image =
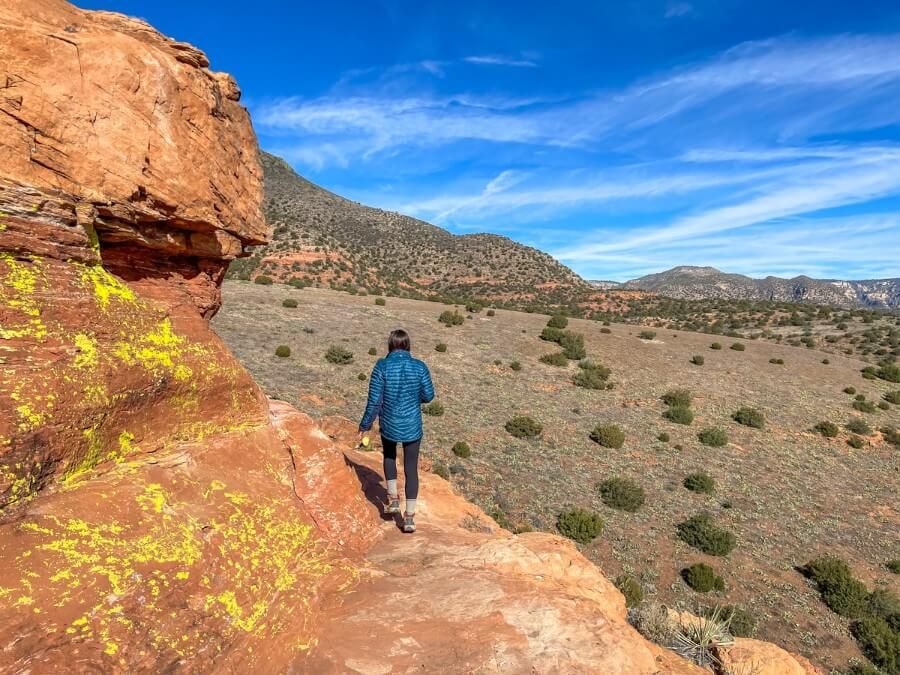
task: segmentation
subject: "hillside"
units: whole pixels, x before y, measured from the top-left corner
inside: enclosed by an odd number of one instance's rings
[[[803,276],[787,279],[771,276],[761,279],[755,279],[744,275],[724,273],[713,267],[678,266],[663,272],[642,277],[624,283],[619,288],[648,291],[671,298],[697,300],[717,298],[747,300],[765,300],[829,305],[847,308],[854,307],[894,310],[900,309],[900,278],[854,281],[832,280],[821,280]]]
[[[447,297],[522,305],[527,303],[565,305],[575,297],[591,289],[576,273],[541,251],[493,234],[456,235],[426,222],[397,213],[368,207],[331,193],[296,174],[282,159],[262,152],[265,192],[265,215],[275,229],[271,243],[254,251],[251,258],[235,262],[228,276],[240,278],[262,275],[285,281],[296,279],[298,284],[318,282],[331,287],[385,292],[392,295],[415,297]]]

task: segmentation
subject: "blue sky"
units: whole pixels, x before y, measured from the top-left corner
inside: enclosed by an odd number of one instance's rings
[[[587,278],[622,280],[682,264],[709,265],[744,274],[852,278],[900,276],[900,2],[888,1],[655,0],[604,2],[274,2],[216,2],[174,3],[143,0],[81,0],[79,6],[116,10],[143,17],[170,36],[194,43],[209,54],[213,68],[236,75],[263,148],[286,158],[303,176],[351,199],[416,216],[458,233],[493,231],[548,251]]]

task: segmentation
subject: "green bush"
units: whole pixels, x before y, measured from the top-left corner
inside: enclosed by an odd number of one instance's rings
[[[669,391],[662,395],[661,399],[667,406],[689,407],[692,402],[692,394],[689,389],[681,388],[677,388]]]
[[[736,539],[733,533],[717,526],[709,513],[704,512],[691,517],[677,526],[678,535],[680,539],[689,545],[707,554],[717,556],[726,556],[732,551],[736,544]]]
[[[377,351],[375,347],[370,347],[368,351],[368,354],[372,356],[377,355]]]
[[[693,412],[690,408],[683,406],[671,406],[663,414],[664,418],[675,423],[685,425],[689,425],[693,422],[694,416]]]
[[[616,578],[614,583],[617,589],[621,592],[625,599],[626,608],[633,608],[639,606],[643,600],[643,590],[640,583],[630,575],[622,574]]]
[[[850,618],[858,618],[866,615],[869,611],[868,599],[869,594],[865,586],[855,578],[846,562],[834,556],[823,556],[807,563],[801,570],[817,585],[823,602],[833,611],[842,616]]]
[[[344,347],[336,345],[331,345],[325,353],[325,358],[328,362],[339,365],[346,365],[353,361],[353,353]]]
[[[357,379],[361,381],[363,381],[367,380],[367,376],[366,373],[362,372],[361,372],[357,375]]]
[[[890,405],[888,402],[884,401],[880,401],[877,405],[878,409],[883,410],[885,411],[890,410]]]
[[[704,357],[700,355],[695,355],[691,357],[690,363],[700,366],[704,365],[705,361]]]
[[[768,363],[773,364],[782,365],[784,364],[784,360],[780,358],[771,358]]]
[[[610,334],[612,333],[611,329],[604,327],[600,329],[600,333],[603,334]]]
[[[432,472],[445,480],[450,480],[450,474],[448,469],[445,463],[439,460],[434,462],[432,468]]]
[[[462,325],[465,320],[464,316],[454,310],[446,310],[441,313],[438,320],[442,323],[449,327],[452,326]]]
[[[717,342],[713,342],[710,346],[710,349],[715,350],[720,350],[723,348],[721,343]]]
[[[850,435],[847,440],[847,444],[856,449],[860,449],[866,446],[866,440],[860,436],[856,435]]]
[[[470,313],[479,313],[483,307],[476,303],[467,303],[465,307],[466,311]]]
[[[559,367],[567,366],[569,361],[563,352],[555,352],[542,355],[539,360],[544,364]]]
[[[892,383],[900,383],[900,366],[894,363],[888,363],[890,364],[885,364],[879,367],[875,373],[875,375],[879,378]]]
[[[736,605],[726,605],[718,608],[718,611],[720,620],[727,622],[729,634],[735,637],[752,637],[756,634],[757,622],[753,615],[748,611]],[[707,607],[702,610],[703,615],[709,617],[717,609]]]
[[[710,494],[714,493],[715,489],[715,480],[709,475],[702,472],[698,472],[687,475],[683,482],[684,487],[695,493]]]
[[[727,432],[723,429],[719,427],[707,427],[700,431],[698,435],[698,439],[701,443],[710,447],[725,447],[728,442]]]
[[[540,339],[551,342],[558,343],[561,341],[564,331],[560,329],[548,326],[543,329],[540,335]]]
[[[830,360],[827,358],[823,358],[825,359],[822,359],[821,363],[825,365],[829,365],[830,364]]]
[[[896,405],[900,405],[900,390],[896,390],[894,391],[886,392],[883,396],[884,401]]]
[[[844,387],[843,392],[846,394],[850,395],[854,395],[856,394],[856,390],[853,386],[849,386],[845,388]]]
[[[517,372],[522,370],[522,364],[517,360],[513,360],[509,365],[510,369]]]
[[[588,544],[601,533],[604,525],[602,518],[595,513],[578,508],[558,515],[557,528],[560,534],[582,544]]]
[[[639,333],[639,338],[645,340],[654,340],[656,336],[656,331],[644,330]]]
[[[895,446],[900,447],[900,430],[889,426],[885,426],[879,429],[885,440]]]
[[[566,316],[560,315],[553,315],[545,326],[556,329],[565,329],[568,324],[568,320]]]
[[[870,435],[873,433],[871,428],[862,418],[854,418],[847,422],[846,426],[847,430],[853,433],[861,435]]]
[[[886,588],[878,588],[869,594],[868,601],[868,610],[871,615],[879,617],[891,622],[900,622],[900,604],[900,599],[890,590]],[[900,631],[900,623],[896,626]]]
[[[614,449],[621,449],[625,440],[625,435],[621,428],[614,424],[599,424],[594,428],[590,434],[591,439],[603,447]]]
[[[735,351],[744,351],[746,346],[742,343],[733,343],[730,348]]]
[[[275,282],[270,276],[264,275],[258,275],[254,280],[254,284],[265,285],[271,285]]]
[[[460,441],[456,442],[452,448],[452,452],[458,457],[465,459],[471,457],[471,451],[470,447],[465,441]]]
[[[897,675],[900,671],[900,631],[893,628],[884,619],[876,617],[869,617],[856,622],[851,625],[851,632],[858,643],[862,652],[868,659],[885,673],[889,675]]]
[[[375,298],[374,304],[378,306],[385,306],[386,304],[386,299],[381,297],[376,297],[378,298]]]
[[[444,414],[444,408],[443,404],[437,401],[433,401],[422,407],[422,413],[432,416],[440,416]]]
[[[445,343],[439,343],[435,345],[435,351],[442,353],[446,352],[447,350],[447,344]]]
[[[877,369],[873,366],[869,366],[862,369],[861,373],[863,378],[869,380],[873,380],[877,379]]]
[[[628,512],[636,512],[645,503],[645,494],[643,489],[635,482],[630,479],[614,477],[601,482],[599,486],[599,493],[603,502],[609,507]]]
[[[827,438],[833,438],[837,436],[839,432],[839,427],[835,424],[829,421],[821,421],[814,426],[813,430]]]
[[[657,440],[661,442],[668,443],[670,440],[670,435],[666,432],[662,432],[657,436]]]
[[[289,357],[291,354],[290,346],[284,345],[276,346],[275,355],[282,358]]]
[[[724,592],[725,586],[723,578],[717,575],[712,567],[704,563],[698,563],[682,569],[681,576],[689,587],[698,592],[705,593],[715,590]]]
[[[895,574],[900,575],[900,559],[889,560],[886,564],[885,562],[885,567],[890,571]]]
[[[579,360],[585,358],[586,354],[584,343],[584,337],[582,334],[565,331],[562,336],[559,343],[563,350],[565,357],[571,360]]]
[[[877,409],[874,403],[869,401],[861,400],[855,400],[852,405],[855,410],[866,413],[875,413]]]
[[[486,315],[489,317],[493,317],[497,314],[496,313],[494,309],[489,309],[488,311],[487,309]]]
[[[585,360],[578,363],[579,369],[573,377],[573,383],[577,386],[589,389],[599,390],[611,388],[608,379],[611,372],[608,368],[590,361]]]
[[[543,428],[541,423],[528,416],[516,416],[506,422],[505,426],[505,430],[513,436],[517,438],[536,438],[542,433]]]
[[[282,301],[282,306],[286,308],[295,308],[299,305],[296,299],[289,298]]]
[[[763,413],[753,408],[744,406],[738,409],[732,416],[733,420],[742,425],[758,429],[762,429],[765,425],[765,421]]]

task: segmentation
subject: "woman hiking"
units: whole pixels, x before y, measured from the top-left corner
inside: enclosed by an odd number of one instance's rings
[[[388,501],[384,512],[393,514],[400,513],[400,501],[397,486],[397,444],[402,443],[405,480],[405,509],[402,532],[413,533],[416,529],[414,521],[418,491],[418,459],[423,430],[420,405],[434,399],[434,389],[429,370],[425,363],[411,356],[409,334],[400,328],[391,332],[388,341],[388,355],[376,362],[371,375],[366,409],[359,426],[358,441],[371,429],[376,416],[380,417],[380,430],[383,449],[383,469],[387,485]]]

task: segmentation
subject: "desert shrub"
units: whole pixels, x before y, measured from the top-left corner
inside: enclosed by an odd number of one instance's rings
[[[465,441],[456,442],[452,448],[452,452],[458,457],[463,458],[469,458],[471,455],[471,451],[470,447]]]
[[[368,351],[368,354],[372,356],[377,355],[377,351],[375,347],[370,347]]]
[[[691,357],[690,363],[700,366],[704,365],[705,361],[704,357],[700,355],[695,355]]]
[[[900,430],[893,427],[885,426],[879,429],[885,440],[895,446],[900,447]]]
[[[452,326],[462,325],[466,319],[458,312],[454,310],[446,310],[441,313],[438,320],[442,323],[449,327]]]
[[[555,352],[542,355],[539,360],[544,364],[559,367],[563,367],[568,365],[568,360],[564,353],[560,352]]]
[[[885,562],[885,567],[890,571],[895,574],[900,575],[900,559],[889,560],[886,564]]]
[[[900,390],[896,390],[894,391],[886,392],[883,396],[884,401],[896,405],[900,405]]]
[[[861,400],[855,400],[852,405],[855,410],[866,413],[875,413],[877,409],[874,403],[869,401]]]
[[[897,675],[900,671],[900,631],[893,629],[884,619],[877,617],[870,617],[858,621],[851,625],[851,632],[858,643],[863,654],[876,666],[889,675]]]
[[[784,364],[784,360],[780,358],[771,358],[768,363],[773,364],[782,365]]]
[[[861,374],[863,378],[869,380],[873,380],[877,379],[877,369],[873,366],[869,366],[862,369]]]
[[[821,421],[813,427],[813,430],[827,438],[833,438],[837,436],[839,432],[839,427],[835,424],[829,421]]]
[[[313,334],[316,332],[314,328],[307,326],[303,326],[302,331],[306,334]]]
[[[681,576],[690,588],[698,592],[704,593],[712,591],[724,591],[725,587],[724,581],[722,577],[717,575],[712,567],[704,563],[698,563],[685,568],[681,572]]]
[[[432,469],[432,473],[436,474],[445,480],[450,480],[450,474],[448,469],[445,463],[439,460],[433,463]]]
[[[692,400],[692,394],[689,389],[682,388],[667,391],[660,399],[667,405],[670,406],[690,407]]]
[[[890,590],[886,588],[878,588],[869,594],[868,601],[868,610],[871,615],[883,618],[890,623],[896,623],[900,621],[900,599]],[[900,631],[900,622],[897,626]]]
[[[293,288],[298,289],[303,289],[308,285],[302,278],[293,277],[286,283]]]
[[[894,383],[900,383],[900,366],[894,363],[888,363],[890,364],[885,364],[879,367],[875,373],[877,377],[886,381]]]
[[[827,358],[823,358],[825,359],[822,359],[821,363],[825,365],[829,365],[830,364],[830,360]]]
[[[444,414],[445,410],[443,404],[438,401],[433,401],[422,407],[422,413],[433,416],[440,416]]]
[[[639,333],[639,338],[645,340],[653,340],[656,336],[656,331],[644,330]]]
[[[488,311],[487,309],[486,315],[489,317],[493,317],[497,314],[496,313],[494,309],[489,309]]]
[[[562,336],[559,343],[563,350],[565,357],[571,360],[579,360],[585,358],[586,354],[584,343],[584,337],[582,334],[565,331]]]
[[[361,372],[357,375],[357,379],[361,381],[363,381],[367,380],[367,376],[366,373],[362,372]]]
[[[689,407],[683,406],[671,406],[663,414],[664,418],[675,423],[685,425],[689,425],[693,422],[694,416],[693,412]]]
[[[445,343],[439,343],[435,345],[435,351],[442,353],[446,352],[447,350],[447,344]]]
[[[745,426],[758,429],[764,428],[765,424],[765,419],[763,413],[753,408],[744,406],[738,409],[732,416],[733,420]]]
[[[880,401],[877,405],[878,409],[883,410],[885,411],[890,410],[890,405],[888,402],[884,401]]]
[[[617,477],[604,480],[599,486],[599,493],[603,502],[609,507],[628,512],[636,512],[644,504],[645,498],[644,490],[635,482],[630,479]]]
[[[614,424],[599,424],[594,428],[590,434],[591,439],[603,447],[614,449],[621,449],[625,440],[625,435],[621,428]]]
[[[706,427],[698,433],[698,439],[701,443],[710,447],[723,447],[727,445],[728,441],[727,431],[719,427]]]
[[[631,608],[639,606],[643,600],[643,590],[640,583],[630,575],[624,574],[617,577],[614,583],[617,589],[621,592],[625,599],[626,607]]]
[[[498,359],[496,359],[492,362],[495,366],[499,366],[502,365],[502,360]]]
[[[513,360],[509,365],[510,369],[517,372],[522,370],[522,364],[517,360]]]
[[[547,326],[543,329],[540,335],[541,340],[558,343],[561,341],[564,331],[560,329]]]
[[[275,355],[282,358],[289,357],[291,353],[290,347],[286,345],[278,345],[275,351]]]
[[[331,345],[325,353],[325,358],[328,362],[339,365],[346,365],[353,361],[353,353],[344,347],[337,345]]]
[[[678,537],[689,545],[709,555],[726,556],[732,551],[736,544],[736,539],[733,533],[717,526],[709,513],[704,512],[691,517],[677,526]]]
[[[863,435],[872,435],[872,428],[861,418],[854,418],[847,422],[846,427],[852,433]]]
[[[656,437],[658,441],[668,443],[670,440],[670,435],[666,432],[662,432]]]
[[[378,298],[375,298],[374,304],[378,306],[385,306],[386,304],[386,299],[381,297],[376,297]]]
[[[275,282],[270,276],[264,275],[258,275],[254,280],[254,284],[265,285],[271,285]]]
[[[542,424],[530,417],[526,416],[516,416],[507,421],[504,428],[508,433],[517,438],[534,438],[540,435],[543,430]]]
[[[854,395],[856,394],[856,390],[853,386],[849,386],[845,388],[844,387],[843,392],[846,394],[850,395]]]
[[[724,620],[728,621],[729,633],[735,637],[752,637],[756,634],[757,622],[751,612],[739,606],[733,605],[721,606],[721,615]]]
[[[296,299],[289,298],[282,301],[282,306],[286,308],[295,308],[299,305]]]
[[[869,594],[865,586],[855,578],[846,562],[834,556],[823,556],[807,563],[801,570],[807,576],[817,585],[823,602],[833,611],[842,616],[850,618],[858,618],[866,615],[869,610],[868,602]]]
[[[610,388],[610,385],[607,380],[611,372],[608,368],[590,361],[585,360],[579,363],[579,369],[573,377],[573,383],[577,386],[585,388],[598,390]]]
[[[603,326],[600,330],[600,333],[603,334],[610,334],[612,333],[611,329],[604,327]]]
[[[595,513],[577,508],[559,515],[557,521],[557,528],[560,534],[582,544],[588,544],[601,533],[604,525],[602,518]]]
[[[467,303],[465,307],[466,311],[470,313],[479,313],[482,308],[480,304],[474,303]]]
[[[848,437],[847,444],[856,449],[860,449],[865,447],[866,443],[865,439],[860,436],[854,434]]]
[[[547,327],[557,329],[565,329],[568,324],[568,320],[566,316],[560,315],[553,315],[549,320],[546,325]]]
[[[857,395],[856,394],[855,399],[857,401],[865,401],[867,397],[866,396],[866,395],[861,393]]]
[[[691,491],[696,493],[711,494],[715,491],[715,480],[709,475],[702,472],[698,472],[687,475],[683,482],[684,487]]]
[[[744,351],[746,346],[742,343],[733,343],[730,348],[735,351]]]
[[[710,349],[715,350],[720,350],[723,348],[721,343],[717,342],[713,342],[710,346]]]

